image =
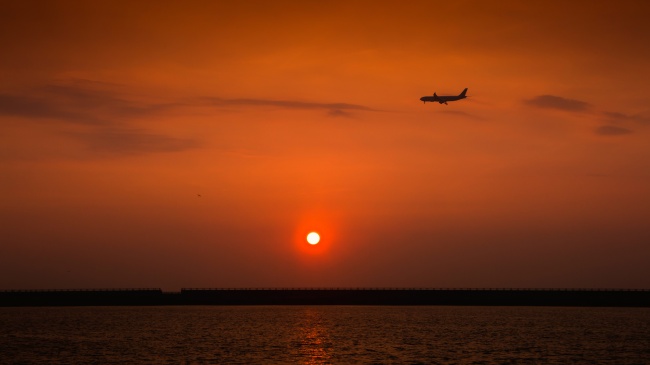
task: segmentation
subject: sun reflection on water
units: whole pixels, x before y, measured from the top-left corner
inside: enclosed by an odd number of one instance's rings
[[[327,327],[324,322],[323,313],[312,309],[304,309],[304,319],[298,325],[298,330],[300,337],[300,342],[298,348],[300,356],[300,363],[307,365],[323,364],[331,362],[331,350],[332,346],[328,335]]]

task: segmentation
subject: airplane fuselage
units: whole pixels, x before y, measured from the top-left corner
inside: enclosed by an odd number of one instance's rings
[[[458,95],[456,95],[438,96],[435,92],[433,96],[424,96],[419,99],[425,103],[428,102],[437,102],[441,104],[447,104],[447,102],[460,100],[466,98],[467,87]]]

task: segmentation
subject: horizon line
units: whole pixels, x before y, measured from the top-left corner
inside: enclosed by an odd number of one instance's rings
[[[202,288],[194,287],[181,288],[177,291],[168,291],[161,288],[145,287],[139,288],[68,288],[46,289],[0,289],[0,293],[59,292],[98,292],[151,291],[167,293],[180,293],[184,291],[260,291],[264,290],[279,291],[331,291],[335,290],[342,291],[378,291],[382,290],[403,291],[493,291],[644,291],[642,292],[650,291],[650,288],[604,288],[586,287],[580,288],[540,287],[536,288],[526,287],[206,287]]]

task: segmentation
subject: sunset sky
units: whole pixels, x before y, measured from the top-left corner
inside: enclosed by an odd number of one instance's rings
[[[95,1],[2,1],[0,15],[0,289],[159,287],[169,291],[187,287],[526,287],[650,288],[650,2],[640,1]],[[423,95],[456,95],[467,86],[469,98],[443,105],[418,101]],[[311,247],[304,238],[311,230],[321,233],[321,242]]]

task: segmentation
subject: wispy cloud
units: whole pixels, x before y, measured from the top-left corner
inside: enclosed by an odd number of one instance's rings
[[[172,137],[167,135],[153,133],[149,131],[141,129],[117,128],[103,128],[81,133],[75,133],[69,134],[74,138],[85,142],[89,151],[96,155],[103,156],[126,155],[135,155],[152,153],[171,152],[178,152],[196,148],[201,145],[197,140]]]
[[[87,83],[78,83],[71,85],[47,85],[41,89],[51,95],[57,95],[55,100],[69,108],[74,108],[80,110],[98,112],[104,112],[111,116],[118,117],[136,117],[144,115],[148,115],[173,108],[179,104],[175,103],[155,103],[132,100],[119,91],[103,89],[92,84],[95,87],[89,87]]]
[[[131,100],[119,91],[119,86],[84,80],[74,80],[67,83],[49,84],[22,92],[0,93],[0,116],[20,117],[33,121],[47,121],[69,126],[77,125],[82,127],[83,132],[62,132],[67,136],[83,142],[94,155],[130,155],[147,153],[174,152],[195,148],[199,145],[195,140],[178,138],[142,129],[128,127],[129,121],[133,118],[153,115],[177,105],[172,103],[153,103]],[[63,130],[70,129],[64,126]]]
[[[105,84],[82,80],[77,80],[64,84],[49,84],[19,93],[0,93],[0,115],[15,116],[33,119],[49,119],[70,123],[92,125],[110,125],[115,124],[117,120],[152,114],[176,106],[171,103],[150,103],[128,100],[118,91],[107,89]]]
[[[650,118],[639,115],[630,115],[618,112],[603,112],[604,117],[610,121],[619,122],[636,122],[646,124],[650,124]]]
[[[349,112],[339,109],[333,109],[328,111],[328,116],[335,117],[353,118],[353,114]]]
[[[322,110],[332,117],[350,117],[354,111],[380,111],[363,105],[344,103],[327,103],[291,100],[283,100],[248,98],[238,98],[232,99],[208,96],[161,102],[141,101],[122,92],[120,86],[85,80],[75,80],[67,83],[49,84],[20,93],[0,93],[0,115],[16,116],[34,119],[50,119],[71,123],[93,125],[114,125],[117,120],[147,116],[174,109],[178,110],[195,107],[224,107],[269,107],[277,109]]]
[[[601,113],[604,118],[604,120],[609,124],[601,126],[596,129],[596,134],[603,136],[619,136],[634,133],[634,130],[629,127],[632,126],[642,126],[650,124],[650,118],[636,114],[632,115],[619,112],[606,111]]]
[[[22,95],[0,94],[0,116],[14,116],[35,119],[52,119],[75,123],[88,124],[105,124],[105,122],[95,117],[91,116],[79,111],[69,110],[55,101],[41,96]]]
[[[583,112],[587,111],[591,108],[591,104],[583,101],[551,95],[540,95],[524,101],[526,105],[532,106],[540,108],[553,109],[574,112]]]
[[[629,134],[633,133],[633,131],[629,129],[623,127],[608,125],[605,125],[598,127],[595,131],[596,134],[603,136],[617,136]]]
[[[33,122],[60,124],[64,130],[71,126],[75,129],[84,129],[80,132],[62,132],[67,136],[82,141],[94,154],[109,155],[130,155],[147,153],[174,152],[200,147],[200,143],[193,139],[178,138],[145,129],[134,128],[132,122],[134,118],[154,117],[166,111],[186,112],[192,108],[219,107],[249,108],[268,107],[276,109],[319,110],[332,117],[354,117],[354,112],[371,111],[379,111],[366,106],[347,103],[327,103],[291,100],[282,100],[247,98],[238,98],[232,99],[209,96],[171,100],[161,100],[149,99],[127,93],[122,85],[85,80],[73,80],[49,84],[18,92],[0,92],[0,117],[5,116],[18,117]]]
[[[637,114],[627,114],[615,111],[598,111],[588,102],[551,95],[540,95],[530,99],[524,100],[524,104],[534,107],[567,111],[569,112],[582,113],[582,115],[597,119],[607,124],[601,125],[594,129],[594,133],[600,136],[621,136],[634,133],[634,125],[646,125],[650,124],[650,117]]]
[[[336,117],[341,116],[351,116],[350,112],[355,111],[380,111],[363,105],[344,103],[330,103],[310,102],[291,100],[257,99],[248,99],[244,98],[238,99],[229,99],[213,97],[206,97],[197,100],[216,106],[235,106],[258,107],[271,107],[281,109],[321,110],[327,111],[328,115]]]

